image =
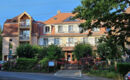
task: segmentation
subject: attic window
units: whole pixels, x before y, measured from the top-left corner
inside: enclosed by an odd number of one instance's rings
[[[64,20],[64,22],[75,21],[80,21],[77,19],[73,19],[73,17],[71,15],[70,17]]]
[[[55,18],[54,16],[54,20],[57,20],[56,16]]]

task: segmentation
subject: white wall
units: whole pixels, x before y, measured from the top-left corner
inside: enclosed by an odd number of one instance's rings
[[[58,27],[59,25],[62,26],[63,26],[63,32],[65,33],[69,33],[68,28],[69,25],[73,25],[73,29],[75,33],[79,33],[79,28],[78,24],[61,24],[57,25],[55,25],[55,33],[60,33],[58,31]]]

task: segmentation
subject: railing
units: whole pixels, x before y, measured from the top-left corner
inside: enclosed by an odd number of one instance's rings
[[[20,40],[29,40],[31,38],[27,35],[20,35],[19,39],[20,37]]]
[[[20,22],[19,26],[20,24],[20,27],[25,28],[29,28],[30,26],[30,24],[26,24],[25,22]]]

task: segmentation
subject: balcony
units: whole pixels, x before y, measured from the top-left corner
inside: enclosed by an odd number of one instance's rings
[[[71,47],[75,46],[75,43],[73,42],[67,42],[66,45],[67,47]]]
[[[24,24],[19,23],[21,24],[19,25],[21,29],[22,28],[30,28],[30,25]]]
[[[29,41],[30,38],[29,35],[20,35],[19,37],[20,41]]]
[[[29,28],[31,26],[29,21],[21,21],[19,24],[20,28]]]

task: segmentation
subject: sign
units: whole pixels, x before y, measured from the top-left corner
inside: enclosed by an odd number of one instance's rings
[[[53,61],[49,61],[48,64],[49,67],[54,67],[55,66],[55,62]]]

